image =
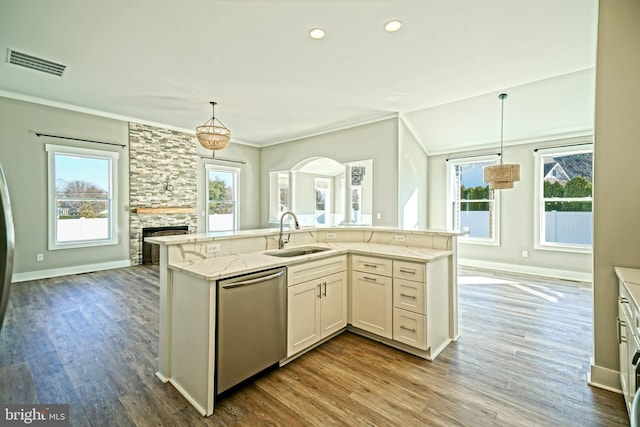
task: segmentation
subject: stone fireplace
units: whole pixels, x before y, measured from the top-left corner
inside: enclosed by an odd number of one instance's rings
[[[193,135],[181,132],[129,122],[129,132],[130,168],[129,173],[130,213],[130,259],[133,266],[143,262],[145,251],[143,243],[143,229],[153,228],[182,233],[195,231],[197,227],[197,172],[198,164],[197,141]]]

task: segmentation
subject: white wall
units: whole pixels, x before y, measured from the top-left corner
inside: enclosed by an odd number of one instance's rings
[[[128,148],[111,147],[89,143],[42,137],[38,138],[32,131],[65,136],[124,144],[128,145],[128,123],[6,98],[0,97],[0,161],[4,168],[9,188],[15,226],[16,247],[13,272],[17,280],[53,275],[81,269],[86,265],[115,263],[125,265],[129,264],[129,211]],[[47,250],[47,156],[43,145],[47,143],[106,149],[119,152],[118,169],[118,245],[113,245],[75,249]],[[44,254],[44,261],[36,262],[36,253]]]
[[[427,228],[427,183],[428,159],[424,150],[401,119],[399,125],[399,153],[398,176],[399,183],[398,188],[398,228]]]
[[[636,179],[640,149],[639,133],[640,95],[640,0],[617,0],[613,1],[600,1],[596,77],[596,98],[594,164],[594,250],[593,260],[594,280],[594,359],[591,371],[591,380],[595,383],[618,387],[618,345],[616,339],[616,326],[618,286],[613,267],[619,266],[640,268],[640,221],[637,214],[640,210],[640,180]]]
[[[473,265],[519,272],[585,280],[589,280],[591,273],[591,254],[563,252],[535,249],[534,212],[537,205],[534,194],[535,176],[535,160],[533,149],[546,146],[553,146],[579,142],[590,142],[590,137],[576,140],[559,140],[505,147],[504,152],[505,162],[520,164],[521,179],[513,189],[501,190],[500,197],[500,246],[465,244],[463,239],[458,239],[459,261],[461,265]],[[429,157],[429,214],[428,227],[434,229],[445,228],[447,224],[447,167],[445,155]],[[456,153],[451,157],[461,157],[478,154],[476,151],[466,153]],[[522,258],[523,249],[529,252],[529,258]]]
[[[261,178],[260,191],[262,227],[268,227],[269,197],[269,172],[275,171],[288,170],[302,160],[312,157],[328,157],[340,163],[346,163],[369,158],[373,160],[373,226],[397,226],[398,222],[397,196],[398,188],[398,119],[394,118],[365,125],[262,148],[260,152]],[[381,219],[375,218],[378,212]]]

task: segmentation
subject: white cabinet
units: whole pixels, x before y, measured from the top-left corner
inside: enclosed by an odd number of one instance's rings
[[[393,266],[394,275],[393,280],[393,339],[400,342],[423,350],[427,350],[427,311],[426,296],[427,284],[425,280],[426,274],[426,266],[422,263],[413,263],[401,261],[394,261]]]
[[[352,279],[351,283],[352,291],[352,325],[363,330],[373,333],[379,336],[391,339],[393,335],[392,320],[393,294],[392,280],[390,276],[392,272],[392,260],[354,255],[352,259]]]
[[[640,299],[640,269],[614,267],[619,280],[618,310],[617,325],[617,335],[619,347],[620,375],[620,384],[629,414],[631,414],[631,405],[637,390],[640,389],[639,377],[640,373],[640,311],[637,303]]]
[[[620,385],[630,414],[630,406],[634,396],[637,387],[636,380],[636,367],[633,363],[634,357],[638,349],[638,332],[636,326],[636,318],[638,309],[633,302],[624,283],[620,281],[619,285],[618,308],[617,329],[619,348],[620,374]]]
[[[354,331],[418,355],[432,361],[451,341],[450,325],[449,260],[446,256],[425,262],[415,262],[358,255],[352,255],[351,264],[352,268],[351,279],[352,306],[351,323]]]
[[[347,287],[346,256],[342,256],[323,260],[315,261],[300,265],[289,267],[288,274],[288,315],[287,356],[289,357],[306,349],[328,336],[346,327],[347,321]]]

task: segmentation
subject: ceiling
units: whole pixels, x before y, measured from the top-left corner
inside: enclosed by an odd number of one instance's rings
[[[232,130],[232,141],[261,147],[399,115],[430,155],[488,146],[499,140],[500,101],[496,95],[505,91],[505,140],[511,142],[551,136],[589,134],[593,128],[597,16],[598,0],[180,0],[113,0],[93,3],[85,0],[0,0],[0,46],[67,65],[62,78],[0,62],[0,95],[176,129],[190,131],[211,117],[210,101],[217,101],[216,117]],[[402,20],[404,26],[394,34],[385,32],[382,25],[393,18]],[[328,35],[320,41],[308,37],[309,28],[322,26]]]

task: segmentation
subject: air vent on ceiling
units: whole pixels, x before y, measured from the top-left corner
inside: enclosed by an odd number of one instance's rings
[[[16,65],[39,71],[58,76],[62,76],[67,66],[50,61],[20,52],[14,50],[8,49],[8,58],[7,62]]]

